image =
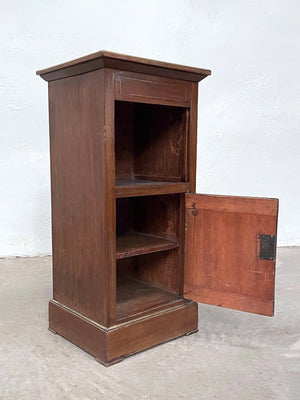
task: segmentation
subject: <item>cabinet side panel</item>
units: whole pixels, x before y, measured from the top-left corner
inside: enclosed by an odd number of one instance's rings
[[[50,143],[51,161],[52,218],[53,260],[53,299],[102,324],[106,324],[107,276],[106,227],[105,218],[105,194],[104,123],[103,91],[104,90],[103,70],[55,81],[49,83]]]
[[[197,148],[197,128],[198,106],[198,83],[193,83],[191,87],[191,97],[190,118],[189,123],[188,148],[188,176],[190,184],[190,191],[195,193],[196,185],[196,170]]]
[[[149,179],[167,181],[173,181],[177,182],[186,180],[185,161],[185,149],[187,122],[187,109],[179,107],[171,107],[154,105],[149,107],[149,105],[138,104],[135,108],[135,144],[134,142],[135,158],[134,162],[135,174],[139,177]]]

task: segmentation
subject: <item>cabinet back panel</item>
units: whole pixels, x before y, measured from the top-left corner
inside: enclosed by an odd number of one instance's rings
[[[135,158],[135,171],[136,175],[160,180],[181,181],[185,181],[186,174],[185,165],[186,121],[187,112],[185,108],[154,105],[150,106],[142,104],[138,104],[136,117]]]
[[[179,240],[180,230],[180,195],[175,194],[173,195],[145,196],[146,197],[125,198],[117,199],[116,204],[116,234],[121,235],[127,232],[134,231],[161,236],[168,239]]]
[[[135,265],[134,271],[136,278],[159,286],[175,293],[180,294],[182,285],[181,280],[181,270],[179,252],[178,248],[173,250],[146,255],[139,257]]]

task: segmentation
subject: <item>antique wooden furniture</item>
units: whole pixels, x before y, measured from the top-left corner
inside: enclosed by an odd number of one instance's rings
[[[198,82],[210,74],[209,70],[171,64],[102,51],[85,57],[37,72],[49,84],[49,92],[53,249],[53,298],[49,305],[49,326],[51,331],[58,333],[96,357],[102,364],[109,365],[121,360],[126,356],[179,336],[195,332],[198,326],[197,301],[267,315],[273,315],[276,234],[278,201],[274,199],[248,198],[195,194]]]

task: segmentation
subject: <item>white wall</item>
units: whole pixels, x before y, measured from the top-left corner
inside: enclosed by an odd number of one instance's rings
[[[299,92],[299,0],[251,0],[236,1],[212,0],[161,0],[153,1],[114,0],[106,1],[10,0],[1,4],[0,45],[1,62],[0,73],[0,256],[49,254],[51,252],[47,96],[47,84],[35,75],[36,70],[104,49],[144,57],[212,69],[212,76],[200,83],[199,110],[198,175],[197,188],[199,192],[208,193],[280,197],[279,245],[300,245],[300,211],[299,158],[300,138],[298,133],[299,121],[297,114],[296,96]]]

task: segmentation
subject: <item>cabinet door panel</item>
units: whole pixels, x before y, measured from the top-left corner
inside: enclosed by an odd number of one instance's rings
[[[185,297],[200,302],[255,313],[272,316],[274,312],[275,257],[278,205],[278,199],[223,196],[192,194],[188,193],[186,197],[186,236],[184,289]]]

